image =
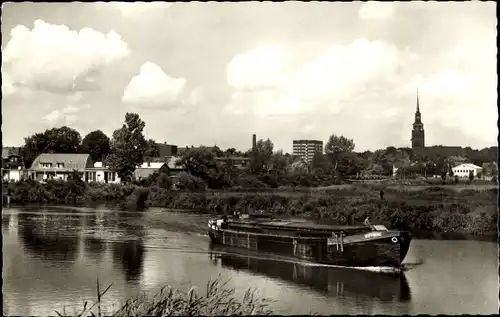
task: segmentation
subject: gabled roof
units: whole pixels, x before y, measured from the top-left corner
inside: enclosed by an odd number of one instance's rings
[[[481,169],[481,167],[471,163],[464,163],[466,164],[461,164],[454,167],[453,168],[453,169],[462,168],[460,169],[464,168]]]
[[[151,169],[158,169],[162,167],[165,163],[166,162],[145,162],[136,168]]]
[[[52,167],[56,167],[57,163],[64,163],[64,167],[56,170],[65,170],[82,169],[94,167],[92,160],[89,154],[71,153],[43,153],[38,156],[32,163],[31,169],[41,169],[40,163],[52,163]]]

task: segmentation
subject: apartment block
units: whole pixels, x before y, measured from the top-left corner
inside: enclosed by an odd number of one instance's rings
[[[307,161],[311,161],[313,157],[316,152],[323,153],[323,141],[315,140],[293,140],[293,155],[304,159]]]

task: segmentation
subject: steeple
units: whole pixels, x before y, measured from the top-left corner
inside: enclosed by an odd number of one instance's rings
[[[417,89],[417,108],[416,112],[419,113],[420,113],[419,106],[419,102],[418,87]]]
[[[425,146],[425,135],[424,128],[423,124],[421,120],[421,115],[419,105],[419,100],[418,87],[417,90],[417,97],[416,104],[415,120],[413,124],[412,136],[411,140],[412,144],[412,148],[424,148]]]

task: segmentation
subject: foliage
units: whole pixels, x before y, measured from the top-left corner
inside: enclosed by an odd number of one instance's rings
[[[225,168],[215,160],[214,152],[206,147],[201,147],[197,148],[192,148],[186,151],[183,155],[180,162],[185,168],[188,173],[195,177],[206,181],[209,188],[217,189],[225,187],[229,185],[229,180]]]
[[[203,191],[206,189],[206,185],[202,178],[193,175],[185,172],[182,172],[177,175],[177,182],[176,186],[180,189],[184,189],[190,191]]]
[[[159,157],[160,153],[159,152],[159,148],[155,141],[152,139],[148,139],[147,142],[146,146],[146,150],[144,154],[144,157],[151,158],[155,157]]]
[[[111,153],[110,141],[109,137],[100,130],[96,130],[87,134],[82,141],[81,152],[84,153],[88,153],[91,157],[94,162],[103,161],[105,157]]]
[[[348,167],[341,165],[347,163],[346,157],[341,156],[341,155],[352,152],[355,146],[354,141],[343,136],[339,136],[332,134],[329,138],[325,146],[325,152],[328,156],[333,165],[333,169],[335,172],[344,170]],[[339,162],[341,166],[339,167]]]
[[[64,127],[48,129],[41,133],[37,133],[24,139],[25,143],[21,150],[21,154],[26,167],[30,167],[32,163],[36,158],[39,155],[43,153],[77,153],[80,151],[81,135],[75,130],[66,126],[62,126]]]
[[[497,209],[496,205],[498,189],[495,185],[484,186],[488,190],[480,190],[477,184],[472,190],[469,185],[459,188],[455,185],[445,186],[403,186],[384,187],[385,199],[382,203],[378,196],[380,188],[375,185],[345,185],[313,190],[309,186],[318,179],[299,175],[293,181],[295,186],[304,187],[269,188],[251,174],[239,178],[241,186],[225,192],[204,191],[204,181],[187,173],[179,173],[178,180],[180,192],[173,192],[169,189],[158,187],[160,175],[150,187],[128,185],[93,183],[85,184],[76,178],[73,183],[53,180],[43,184],[31,180],[18,182],[3,183],[2,190],[6,193],[7,187],[11,189],[12,204],[73,204],[93,207],[101,205],[124,210],[137,210],[152,206],[167,208],[183,208],[201,210],[213,210],[214,206],[242,211],[249,209],[263,209],[282,215],[293,215],[317,219],[323,219],[350,224],[358,224],[369,214],[374,221],[390,226],[411,230],[475,233],[490,233],[496,230]],[[485,212],[481,221],[475,218],[480,212]],[[248,181],[246,188],[241,187],[244,179]]]
[[[251,149],[250,171],[254,173],[260,173],[268,171],[272,156],[273,156],[273,151],[274,145],[269,138],[265,140],[261,139],[256,142],[255,149]]]
[[[121,128],[114,131],[111,146],[112,154],[107,157],[106,162],[110,169],[116,172],[123,183],[131,180],[133,173],[138,165],[143,164],[144,154],[147,149],[147,143],[143,135],[143,131],[145,124],[136,113],[126,113],[125,118],[125,123]]]
[[[245,292],[241,300],[237,299],[234,295],[234,289],[227,287],[228,281],[223,283],[220,275],[215,279],[209,280],[206,287],[206,292],[201,295],[193,287],[186,293],[170,286],[163,287],[160,291],[152,296],[149,296],[145,293],[128,300],[111,314],[114,316],[227,316],[254,315],[271,315],[272,311],[268,307],[272,301],[269,299],[256,297],[257,293],[256,289],[250,288]],[[99,286],[99,279],[97,279],[97,299],[95,303],[90,305],[85,301],[82,311],[76,316],[84,316],[89,315],[101,317],[103,314],[102,309],[104,296],[112,286],[111,283],[102,293]],[[62,312],[55,311],[60,316],[68,316],[64,308]]]

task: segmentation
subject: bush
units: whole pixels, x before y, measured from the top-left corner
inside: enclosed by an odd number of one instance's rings
[[[207,187],[206,184],[201,178],[197,177],[185,172],[182,172],[178,174],[177,178],[178,184],[177,182],[177,187],[180,189],[184,189],[190,191],[205,191]]]

